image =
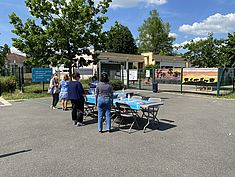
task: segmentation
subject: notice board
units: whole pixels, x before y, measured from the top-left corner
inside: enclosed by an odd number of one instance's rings
[[[52,74],[52,68],[32,68],[32,82],[49,82],[51,78]]]

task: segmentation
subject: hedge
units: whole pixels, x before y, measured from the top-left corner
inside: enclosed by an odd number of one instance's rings
[[[16,88],[16,77],[14,76],[6,76],[4,77],[0,76],[0,92],[14,92]]]
[[[112,85],[114,90],[120,90],[124,88],[124,83],[120,80],[110,80],[110,82]]]

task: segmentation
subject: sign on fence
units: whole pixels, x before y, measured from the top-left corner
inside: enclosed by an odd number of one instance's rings
[[[49,82],[51,78],[52,72],[52,68],[32,68],[32,82]]]
[[[150,76],[150,70],[146,70],[146,78],[149,78]]]
[[[214,83],[214,84],[218,82],[218,68],[183,68],[183,78],[182,82],[185,84],[197,84],[198,82],[203,83]]]
[[[136,69],[130,69],[129,72],[129,79],[130,81],[134,81],[138,80],[138,70]]]

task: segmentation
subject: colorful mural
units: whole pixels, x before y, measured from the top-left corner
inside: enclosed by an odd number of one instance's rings
[[[209,83],[217,83],[218,81],[218,68],[183,68],[183,76],[182,83],[187,84],[191,84],[200,82]]]
[[[171,68],[169,69],[156,69],[155,72],[155,78],[158,79],[167,79],[172,80],[170,79],[179,80],[181,79],[181,68]]]

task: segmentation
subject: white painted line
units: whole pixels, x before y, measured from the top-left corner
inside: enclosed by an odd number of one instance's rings
[[[13,105],[1,97],[0,97],[0,101],[2,104],[0,104],[0,106],[10,106]],[[3,105],[2,105],[3,104]]]

